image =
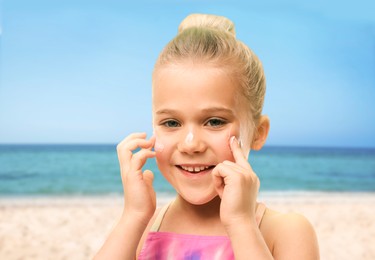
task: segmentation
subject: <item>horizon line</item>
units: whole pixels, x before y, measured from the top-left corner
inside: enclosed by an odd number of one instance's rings
[[[76,143],[72,142],[62,143],[57,142],[45,143],[28,143],[24,142],[26,143],[0,143],[0,146],[96,146],[94,145],[101,146],[99,145],[106,146],[115,146],[119,143],[103,142],[88,142],[80,143],[76,142]],[[261,150],[264,148],[311,148],[320,149],[318,148],[325,149],[362,149],[375,150],[375,146],[351,146],[345,145],[341,146],[337,146],[331,145],[333,146],[313,145],[301,145],[273,144],[266,144]],[[253,151],[255,150],[250,150]]]

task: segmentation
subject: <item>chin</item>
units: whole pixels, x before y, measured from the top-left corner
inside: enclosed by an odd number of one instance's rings
[[[193,205],[203,205],[208,203],[218,196],[217,192],[216,191],[208,192],[210,193],[205,192],[205,196],[203,192],[181,192],[177,191],[177,192],[184,200]]]

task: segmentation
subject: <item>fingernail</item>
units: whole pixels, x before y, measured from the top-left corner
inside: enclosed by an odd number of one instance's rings
[[[243,144],[242,139],[239,139],[238,142],[240,148],[242,148]]]
[[[235,136],[232,136],[230,139],[230,143],[232,146],[233,141],[235,140]]]

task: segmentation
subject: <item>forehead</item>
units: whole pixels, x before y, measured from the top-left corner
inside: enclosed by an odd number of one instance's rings
[[[154,75],[153,82],[153,107],[164,106],[168,104],[175,103],[175,104],[188,102],[191,106],[200,104],[213,105],[221,105],[213,103],[222,103],[222,105],[231,106],[235,106],[238,94],[238,88],[228,73],[223,69],[202,64],[180,64],[178,65],[171,65],[158,69]]]

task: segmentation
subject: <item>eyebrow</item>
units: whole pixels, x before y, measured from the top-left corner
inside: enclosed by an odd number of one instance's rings
[[[233,111],[230,109],[223,107],[209,107],[211,108],[206,108],[202,109],[202,112],[205,113],[213,113],[217,112],[226,113],[232,115],[234,115]],[[156,110],[156,114],[178,114],[179,112],[180,111],[169,109],[162,109],[157,111]]]
[[[202,109],[202,112],[209,113],[219,112],[226,113],[232,115],[234,115],[233,110],[229,109],[230,108],[220,107],[209,107],[211,108]]]
[[[177,111],[169,109],[162,109],[157,111],[156,110],[156,114],[173,114],[177,112]]]

